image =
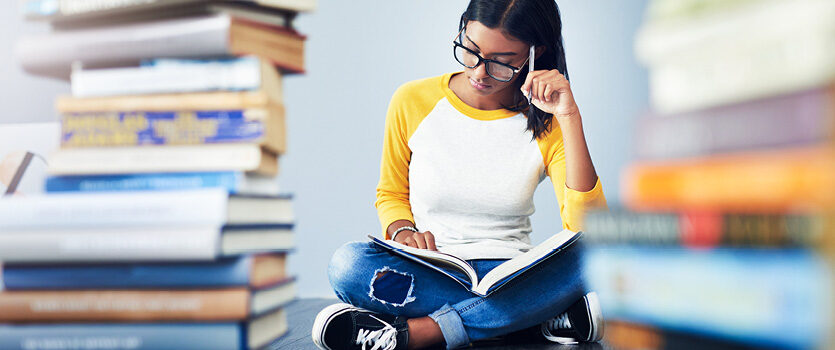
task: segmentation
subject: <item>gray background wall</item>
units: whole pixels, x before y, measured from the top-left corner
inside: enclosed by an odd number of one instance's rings
[[[457,30],[458,19],[467,4],[466,0],[447,1],[371,0],[351,1],[319,0],[319,10],[298,19],[297,28],[308,35],[307,58],[308,74],[285,79],[285,94],[289,128],[289,152],[281,161],[280,184],[284,190],[294,193],[297,218],[297,250],[290,263],[291,272],[299,276],[300,293],[305,296],[332,296],[326,277],[327,263],[332,252],[346,241],[363,239],[368,233],[379,234],[379,226],[374,205],[386,108],[392,92],[403,82],[461,69],[451,56],[451,40]],[[568,65],[574,94],[582,114],[590,150],[611,207],[617,203],[619,172],[629,162],[633,120],[647,105],[647,72],[636,64],[632,52],[632,40],[647,1],[558,1],[562,12]],[[0,32],[0,104],[0,123],[56,121],[52,106],[54,95],[69,92],[66,83],[23,75],[12,54],[15,40],[23,34],[46,31],[45,25],[22,22],[16,11],[0,11],[0,21],[4,27]],[[545,180],[535,194],[536,212],[533,216],[533,241],[539,242],[562,228],[551,181]]]

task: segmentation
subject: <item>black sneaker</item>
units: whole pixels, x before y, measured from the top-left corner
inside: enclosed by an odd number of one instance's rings
[[[602,340],[604,328],[602,314],[597,294],[591,291],[569,307],[567,311],[545,322],[541,326],[541,331],[547,340],[562,344],[575,344],[579,342],[596,342]]]
[[[335,350],[349,349],[374,350],[398,350],[407,348],[408,338],[408,326],[405,317],[378,314],[344,303],[332,304],[321,311],[315,319],[312,330],[312,338],[314,342],[320,349]]]

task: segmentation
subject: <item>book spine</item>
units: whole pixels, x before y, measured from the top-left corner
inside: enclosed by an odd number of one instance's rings
[[[219,254],[220,231],[218,227],[192,228],[183,227],[175,228],[120,228],[37,230],[20,230],[4,229],[0,239],[0,260],[9,263],[87,262],[117,261],[122,262],[145,261],[205,261],[214,260]]]
[[[146,174],[116,175],[59,176],[50,176],[46,178],[45,191],[49,193],[70,192],[101,192],[124,191],[157,191],[220,188],[232,194],[277,196],[280,192],[278,184],[274,177],[266,177],[247,175],[240,172],[209,172],[205,173],[168,173]]]
[[[806,145],[822,142],[833,138],[835,131],[835,89],[831,88],[815,89],[787,95],[693,112],[670,115],[650,115],[639,120],[635,148],[637,158],[643,160],[658,160],[711,155],[736,151]]]
[[[680,221],[677,214],[657,213],[636,213],[613,210],[609,212],[591,211],[587,213],[584,222],[585,241],[598,245],[606,244],[629,243],[666,246],[672,246],[681,245]]]
[[[637,163],[627,169],[622,179],[622,185],[624,201],[629,208],[641,211],[666,210],[716,210],[728,212],[776,212],[800,208],[821,207],[834,204],[835,182],[831,181],[835,171],[835,157],[828,146],[775,151],[739,153],[712,157],[666,161]]]
[[[205,173],[169,173],[126,175],[101,175],[79,176],[51,176],[46,179],[45,191],[53,193],[60,192],[71,192],[134,191],[184,190],[188,189],[211,188],[220,187],[233,194],[238,191],[244,175],[238,172],[209,172]]]
[[[179,93],[232,90],[257,90],[261,85],[259,59],[252,57],[244,57],[232,60],[177,60],[169,59],[152,61],[151,64],[138,67],[86,70],[74,70],[71,77],[72,94],[76,97],[94,97],[124,95]]]
[[[223,259],[213,262],[189,263],[180,262],[164,264],[136,264],[82,265],[5,264],[2,268],[2,281],[6,290],[35,290],[52,289],[56,290],[77,289],[119,289],[142,288],[193,288],[198,287],[209,288],[243,286],[250,286],[250,278],[254,260],[252,256],[244,256],[236,258]]]
[[[100,324],[92,323],[90,324],[26,324],[0,325],[0,348],[7,350],[76,350],[85,349],[134,350],[216,350],[245,349],[242,345],[245,337],[242,327],[236,323],[203,323],[199,324],[181,323],[144,323]]]
[[[77,175],[176,172],[198,172],[243,171],[264,175],[276,175],[278,171],[277,157],[262,151],[260,147],[248,144],[214,144],[214,145],[150,147],[86,148],[66,148],[54,153],[50,159],[49,169],[50,175]]]
[[[724,214],[716,212],[652,213],[639,213],[622,211],[592,212],[587,214],[585,223],[586,241],[596,245],[633,244],[652,246],[725,247],[786,247],[815,248],[825,239],[823,218],[813,215],[789,214]]]
[[[584,260],[584,275],[591,290],[598,291],[602,309],[606,310],[607,318],[641,323],[668,329],[723,338],[744,343],[796,349],[814,348],[827,337],[832,299],[830,293],[830,272],[825,261],[819,256],[805,250],[754,250],[736,249],[714,250],[706,252],[684,249],[646,249],[623,247],[588,248]],[[792,328],[795,332],[784,332]]]
[[[228,193],[221,189],[200,189],[196,190],[149,192],[107,192],[85,193],[65,193],[36,196],[19,197],[12,201],[0,201],[0,228],[4,233],[11,229],[24,230],[49,229],[54,228],[68,229],[72,228],[145,227],[220,226],[226,221]]]
[[[220,111],[139,112],[95,112],[64,114],[62,118],[62,130],[61,147],[139,146],[144,145],[173,145],[206,144],[239,142],[259,144],[265,142],[265,131],[270,121],[265,110],[226,110]]]
[[[0,308],[5,311],[0,314],[0,321],[9,322],[106,321],[216,321],[245,319],[249,314],[249,291],[243,287],[237,289],[160,291],[154,290],[88,291],[13,291],[0,293]]]

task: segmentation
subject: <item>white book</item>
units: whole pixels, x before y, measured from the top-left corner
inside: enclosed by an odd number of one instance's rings
[[[756,99],[826,85],[835,79],[835,44],[832,40],[832,34],[835,30],[835,2],[828,0],[802,0],[798,1],[774,1],[756,2],[738,11],[717,13],[692,19],[646,24],[637,34],[635,47],[636,55],[649,69],[651,105],[661,114],[672,114]]]
[[[430,268],[454,280],[475,294],[482,296],[486,296],[503,286],[508,282],[563,250],[572,244],[581,237],[582,232],[574,232],[566,229],[549,238],[525,253],[508,260],[494,268],[479,281],[476,271],[467,261],[452,254],[424,249],[413,248],[391,240],[381,240],[373,236],[368,236],[372,242],[392,253]]]
[[[71,30],[58,30],[43,34],[22,37],[17,43],[15,53],[24,70],[32,74],[69,80],[72,67],[93,68],[136,66],[144,60],[165,57],[187,58],[226,57],[233,55],[253,54],[266,58],[276,66],[291,72],[304,72],[304,37],[291,29],[262,24],[227,13],[218,13],[213,15],[119,24]]]
[[[54,175],[87,175],[141,173],[187,172],[243,171],[261,175],[275,176],[278,172],[277,156],[262,150],[260,146],[251,144],[214,144],[210,145],[160,146],[64,148],[49,156],[49,174]]]
[[[3,229],[0,233],[0,261],[10,263],[83,262],[186,261],[205,261],[214,260],[221,257],[290,250],[294,248],[294,243],[291,226],[272,229],[268,228],[239,230],[205,225],[190,227],[130,227],[31,229]]]
[[[143,261],[214,260],[219,254],[219,226],[207,226],[200,227],[184,227],[162,228],[130,227],[98,229],[80,228],[56,230],[42,229],[31,230],[3,229],[0,233],[0,261],[7,262],[75,262],[98,261]]]
[[[243,57],[245,58],[219,61],[218,60],[188,63],[178,63],[173,60],[160,60],[144,66],[135,67],[97,69],[75,69],[71,75],[71,90],[74,97],[92,97],[122,95],[157,94],[233,90],[256,90],[261,86],[260,63],[256,57]]]
[[[21,11],[27,20],[42,20],[62,22],[74,22],[118,15],[126,15],[149,12],[168,11],[185,7],[195,7],[199,8],[211,4],[237,3],[245,5],[257,5],[279,10],[303,12],[311,11],[316,8],[316,0],[19,0],[21,4]]]
[[[294,219],[290,195],[272,196],[254,196],[230,195],[223,188],[175,191],[72,192],[27,196],[0,197],[0,233],[9,230],[49,230],[71,228],[87,229],[96,228],[141,227],[189,227],[197,225],[210,225],[219,227],[223,225],[290,225]]]

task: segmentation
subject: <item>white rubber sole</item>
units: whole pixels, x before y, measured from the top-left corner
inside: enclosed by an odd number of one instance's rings
[[[597,342],[602,339],[604,332],[604,322],[598,296],[596,292],[591,292],[586,294],[585,298],[587,305],[587,309],[590,313],[591,324],[589,337],[589,341],[593,342]]]
[[[332,350],[324,344],[324,334],[326,326],[332,319],[346,312],[356,311],[361,309],[346,303],[336,303],[328,306],[318,313],[315,319],[311,332],[312,339],[315,345],[321,349]]]

